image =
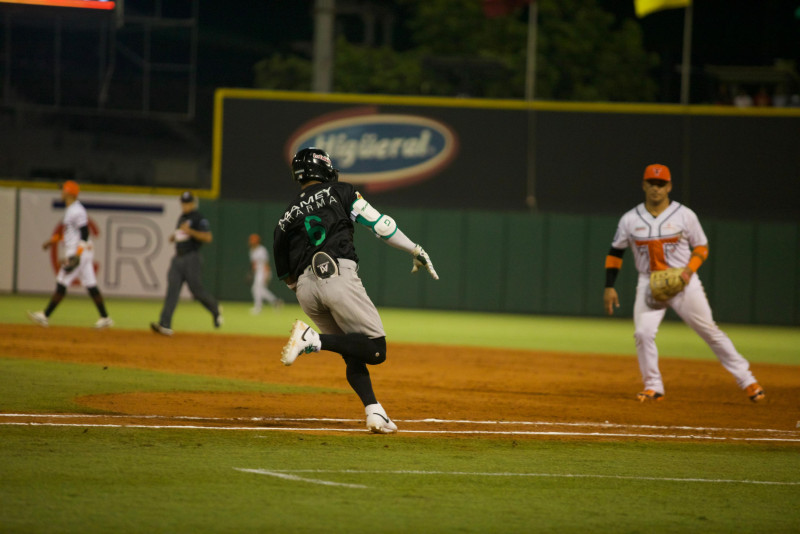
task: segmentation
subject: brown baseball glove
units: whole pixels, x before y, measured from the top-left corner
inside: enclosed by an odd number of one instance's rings
[[[666,301],[673,297],[683,290],[686,284],[685,280],[682,276],[684,268],[671,268],[664,270],[652,272],[650,278],[650,287],[654,299],[658,301]]]

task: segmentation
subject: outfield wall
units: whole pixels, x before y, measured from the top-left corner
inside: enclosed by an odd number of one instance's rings
[[[360,275],[377,306],[595,317],[603,314],[604,260],[618,221],[617,217],[562,214],[535,214],[469,210],[438,210],[395,208],[386,211],[397,220],[401,229],[430,253],[441,279],[435,282],[426,275],[410,275],[411,258],[375,238],[366,228],[356,228],[356,245],[361,263]],[[800,223],[754,222],[702,219],[710,244],[710,256],[700,272],[717,320],[725,322],[783,325],[800,325]],[[162,299],[166,290],[166,272],[174,250],[168,239],[180,214],[177,198],[154,195],[113,195],[90,193],[81,196],[93,223],[99,288],[108,295]],[[248,235],[257,232],[270,250],[274,228],[285,206],[281,204],[231,200],[202,201],[200,209],[211,223],[215,241],[203,247],[205,284],[220,300],[250,300]],[[18,227],[18,233],[4,232],[0,241],[0,290],[49,294],[54,285],[55,260],[40,247],[64,215],[57,191],[21,190],[16,204],[14,195],[0,188],[3,205],[18,206],[16,221],[6,221],[6,228]],[[631,253],[627,253],[617,285],[622,304],[620,315],[631,316],[636,276]],[[288,302],[295,298],[281,282],[273,280],[271,287]]]
[[[395,209],[385,210],[397,220],[401,229],[429,251],[441,279],[435,282],[426,276],[410,275],[411,261],[403,253],[376,240],[366,228],[356,227],[356,245],[361,263],[360,274],[370,295],[378,306],[581,316],[602,316],[602,290],[605,278],[604,261],[617,225],[618,217],[512,213],[466,210]],[[702,219],[710,244],[710,258],[699,271],[717,320],[725,322],[786,325],[800,325],[800,223],[766,223]],[[273,229],[285,205],[239,201],[215,201],[204,209],[214,228],[215,243],[206,249],[206,282],[222,300],[246,300],[250,298],[246,274],[249,270],[247,236],[258,232],[267,246],[271,246]],[[622,304],[620,315],[631,316],[636,277],[631,252],[627,253],[617,285]],[[270,286],[285,299],[294,300],[290,291],[274,279]]]
[[[163,298],[166,291],[166,274],[175,249],[168,239],[174,230],[181,210],[177,196],[113,194],[83,191],[79,199],[88,210],[90,235],[94,248],[94,266],[99,288],[106,295],[111,296]],[[9,285],[3,284],[2,289],[26,293],[51,293],[55,286],[55,276],[63,259],[63,245],[44,251],[41,246],[61,225],[65,207],[58,190],[34,189],[21,189],[13,196],[13,190],[0,188],[5,204],[9,195],[15,198],[15,219],[6,228],[17,228],[16,232],[4,232],[0,243],[4,258],[13,259],[10,267],[1,259],[0,279],[5,280],[7,269],[13,269],[13,282]],[[76,281],[72,290],[78,289],[80,284]],[[183,295],[188,297],[189,291],[185,289]]]
[[[12,189],[8,189],[0,188],[0,228],[4,229],[0,234],[0,291],[7,292],[13,290],[16,224],[17,215],[16,210],[16,191]]]
[[[216,94],[213,174],[223,200],[256,200],[279,203],[295,194],[288,167],[294,151],[310,144],[327,150],[344,181],[356,184],[373,205],[410,208],[492,210],[498,211],[564,213],[618,216],[642,201],[641,179],[644,168],[653,162],[668,165],[674,174],[671,197],[691,207],[702,217],[797,222],[800,218],[797,200],[800,196],[800,108],[737,108],[730,106],[690,106],[471,99],[219,89]]]

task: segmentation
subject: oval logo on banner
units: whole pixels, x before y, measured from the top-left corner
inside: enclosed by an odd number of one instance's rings
[[[312,146],[325,150],[332,157],[335,168],[339,169],[340,180],[355,184],[364,184],[366,191],[380,191],[408,185],[434,176],[449,164],[457,153],[457,137],[450,127],[440,122],[423,116],[394,114],[378,114],[374,108],[363,109],[324,116],[302,127],[292,135],[287,147],[290,159],[301,148]]]

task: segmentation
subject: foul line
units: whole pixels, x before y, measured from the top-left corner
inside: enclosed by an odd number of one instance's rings
[[[800,442],[800,438],[740,437],[711,436],[703,435],[610,433],[596,432],[492,431],[468,430],[401,430],[400,433],[407,434],[477,435],[542,436],[635,438],[705,440],[722,441],[767,442]],[[357,428],[324,428],[314,427],[300,428],[278,427],[232,427],[185,425],[158,425],[124,424],[41,423],[33,422],[1,422],[0,426],[44,426],[48,427],[113,428],[165,429],[180,430],[233,430],[257,432],[277,431],[282,432],[352,432],[365,433],[365,429]]]
[[[313,469],[287,469],[270,470],[234,468],[239,471],[267,475],[290,480],[329,485],[360,488],[368,487],[357,484],[347,484],[300,477],[289,473],[319,474],[396,475],[468,476],[473,477],[520,477],[543,478],[584,478],[666,482],[682,482],[738,484],[790,486],[799,486],[800,482],[795,482],[723,479],[686,478],[588,474],[560,473],[534,473],[488,472],[432,471],[410,470],[355,470],[351,469],[337,470]]]
[[[800,432],[794,430],[727,428],[714,428],[682,426],[630,425],[612,423],[532,421],[502,421],[427,419],[397,420],[402,423],[482,425],[531,427],[536,426],[575,428],[579,427],[640,430],[640,432],[566,431],[506,430],[437,430],[401,429],[399,433],[408,434],[446,435],[551,436],[607,438],[638,438],[662,440],[692,440],[800,443]],[[257,432],[332,432],[336,433],[355,432],[366,432],[363,428],[338,428],[270,426],[231,426],[184,424],[105,423],[14,421],[6,421],[10,418],[49,419],[88,419],[137,420],[190,421],[272,423],[288,422],[311,423],[360,423],[362,419],[310,418],[224,418],[188,416],[76,414],[0,414],[0,426],[34,426],[161,429],[188,430],[233,430]],[[708,432],[751,433],[761,433],[763,437],[747,436],[712,436]],[[646,433],[641,430],[667,431],[671,433]],[[679,433],[686,430],[693,433]]]
[[[789,429],[744,428],[704,427],[673,425],[646,425],[590,422],[521,421],[450,419],[427,418],[425,419],[395,419],[396,422],[407,423],[465,424],[480,425],[490,425],[547,426],[621,428],[664,430],[682,430],[699,431],[772,433],[800,435],[800,431]],[[236,417],[230,418],[195,416],[134,415],[107,414],[28,414],[0,413],[0,418],[25,417],[33,419],[40,418],[89,419],[93,418],[114,419],[143,419],[166,420],[211,421],[264,422],[311,422],[360,423],[363,419],[343,418],[324,418],[306,417],[302,418],[280,417]],[[796,427],[800,429],[800,421]]]

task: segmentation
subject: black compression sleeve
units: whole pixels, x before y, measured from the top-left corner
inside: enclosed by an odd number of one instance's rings
[[[620,269],[616,267],[606,267],[606,279],[605,288],[613,288],[617,277],[619,273]],[[624,255],[625,249],[621,249],[613,247],[611,247],[608,253],[609,256],[616,257],[621,259]]]
[[[621,258],[624,256],[625,250],[626,249],[620,249],[613,247],[611,247],[608,253],[608,255],[617,257]]]
[[[614,288],[615,282],[620,270],[613,268],[606,268],[606,279],[605,288]]]
[[[83,226],[80,228],[80,232],[81,240],[86,241],[89,239],[89,230],[88,226]]]

